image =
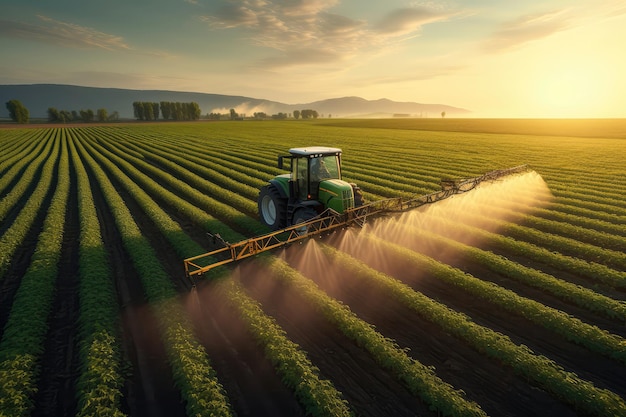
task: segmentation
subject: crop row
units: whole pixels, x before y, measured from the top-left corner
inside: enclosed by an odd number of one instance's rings
[[[27,415],[33,407],[33,397],[36,390],[47,327],[47,320],[51,309],[61,252],[66,210],[70,187],[70,168],[66,141],[64,137],[56,139],[57,145],[53,151],[53,155],[60,155],[56,187],[39,239],[26,274],[21,279],[0,344],[0,415]],[[42,178],[42,183],[51,183],[53,175],[49,170]],[[51,157],[49,161],[54,161],[57,157]]]
[[[79,319],[81,370],[77,384],[78,416],[93,416],[100,414],[115,416],[122,415],[120,408],[123,382],[118,323],[118,311],[111,271],[100,230],[100,225],[97,215],[88,175],[74,143],[74,139],[70,136],[69,144],[72,156],[72,165],[76,173],[80,226],[79,267],[80,274],[79,295]]]

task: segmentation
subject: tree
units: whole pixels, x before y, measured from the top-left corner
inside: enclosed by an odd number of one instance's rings
[[[144,120],[144,108],[142,103],[137,101],[133,103],[134,115],[137,120]]]
[[[88,122],[86,123],[92,122],[94,118],[94,114],[93,110],[89,109],[87,110],[80,110],[80,118],[81,118],[83,122]]]
[[[108,114],[106,109],[105,109],[102,108],[97,110],[97,120],[101,122],[107,121],[108,119]]]
[[[305,110],[301,110],[300,114],[303,119],[313,118],[317,119],[319,116],[318,112],[316,110],[308,109],[303,109]]]
[[[441,117],[444,118],[445,118],[446,114],[446,112],[444,111],[441,112]]]
[[[72,115],[73,114],[66,110],[61,110],[59,114],[59,121],[63,123],[66,123],[72,120],[73,119]]]
[[[298,110],[294,110],[293,112],[293,116],[295,119],[299,119],[300,115],[300,111]]]
[[[154,105],[150,102],[142,102],[144,119],[148,121],[153,120],[153,115],[154,115],[152,107]]]
[[[183,120],[183,114],[182,103],[179,102],[170,103],[172,104],[172,119],[178,121]]]
[[[168,120],[170,118],[171,114],[171,102],[161,101],[159,104],[161,114],[164,120]]]
[[[197,120],[200,118],[201,114],[201,110],[197,102],[191,102],[190,105],[190,119],[193,120]]]
[[[238,115],[235,110],[236,109],[231,108],[230,111],[230,118],[231,120],[235,120],[238,116]]]
[[[55,108],[53,107],[49,107],[47,111],[48,115],[48,121],[53,123],[56,122],[60,121],[60,115],[59,111]]]
[[[16,122],[22,124],[28,123],[29,117],[29,112],[27,108],[23,106],[23,105],[19,100],[13,99],[6,103],[6,106],[9,112],[11,119]]]

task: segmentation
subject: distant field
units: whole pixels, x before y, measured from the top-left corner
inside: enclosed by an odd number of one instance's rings
[[[315,121],[129,123],[0,129],[0,415],[170,415],[304,416],[308,415],[419,416],[626,416],[626,140],[626,120],[541,120],[403,119],[373,120],[322,119]],[[290,148],[313,145],[342,147],[344,179],[359,184],[368,200],[430,193],[439,189],[441,177],[471,177],[495,169],[527,164],[536,172],[513,177],[404,215],[370,220],[364,229],[351,229],[247,261],[205,279],[189,295],[181,261],[215,247],[209,231],[232,243],[268,231],[258,219],[256,202],[259,188],[280,172],[275,161]]]
[[[299,123],[312,123],[330,126],[414,130],[461,132],[557,136],[616,138],[626,138],[626,119],[504,119],[440,118],[394,118],[392,119],[319,119],[315,121],[293,121]],[[57,124],[50,124],[43,120],[29,124],[27,127],[61,127]],[[0,128],[24,128],[4,119],[0,124]],[[139,124],[139,122],[131,121],[119,121],[115,125]],[[76,127],[85,126],[80,121],[64,127]],[[200,121],[196,123],[204,123],[208,121]]]
[[[329,125],[352,127],[364,127],[390,129],[402,129],[461,132],[511,134],[556,136],[594,137],[605,138],[626,138],[626,119],[477,119],[435,118],[399,119],[381,119],[353,120],[345,119],[329,122]]]

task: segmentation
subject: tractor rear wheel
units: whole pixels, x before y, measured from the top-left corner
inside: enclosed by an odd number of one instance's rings
[[[275,187],[274,185],[268,185],[261,188],[258,200],[258,210],[261,221],[273,230],[278,230],[286,227],[286,218],[287,204],[286,199],[281,198],[279,191]]]

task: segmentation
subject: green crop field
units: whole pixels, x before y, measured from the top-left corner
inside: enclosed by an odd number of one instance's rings
[[[457,119],[349,120],[322,119],[314,121],[259,121],[89,125],[74,127],[0,128],[0,416],[48,415],[213,416],[385,416],[626,416],[626,120],[483,120]],[[526,164],[533,170],[403,214],[370,219],[363,228],[354,227],[213,270],[190,292],[182,260],[214,249],[216,233],[231,244],[269,231],[257,218],[258,189],[279,173],[276,159],[290,148],[311,145],[342,147],[343,179],[359,184],[366,200],[427,194],[439,190],[441,178],[472,177],[496,169]]]

